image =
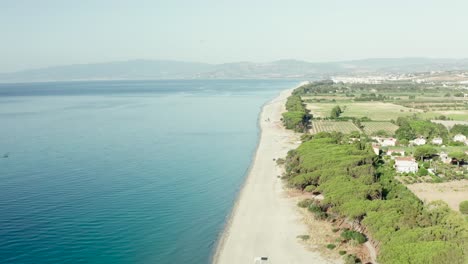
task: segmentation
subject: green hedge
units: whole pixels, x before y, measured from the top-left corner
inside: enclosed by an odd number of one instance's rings
[[[311,117],[302,100],[300,96],[296,95],[291,95],[287,100],[286,104],[286,108],[287,112],[283,113],[282,118],[284,126],[288,129],[291,129],[297,132],[303,132],[307,131],[309,121]]]

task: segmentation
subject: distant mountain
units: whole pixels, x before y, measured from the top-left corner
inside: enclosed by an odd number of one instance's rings
[[[0,74],[0,82],[29,82],[52,81],[101,80],[133,80],[156,79],[223,79],[276,78],[295,78],[299,79],[316,78],[321,78],[336,74],[371,73],[397,73],[416,72],[462,70],[468,70],[468,59],[443,59],[421,58],[397,58],[393,59],[383,58],[381,59],[371,59],[335,62],[314,63],[297,60],[281,60],[265,63],[241,62],[219,64],[158,60],[138,60],[90,64],[83,64],[53,67],[9,73]]]
[[[131,80],[140,79],[172,79],[195,78],[201,72],[210,71],[214,69],[214,65],[202,63],[185,62],[158,60],[132,60],[132,61],[86,64],[69,65],[22,71],[11,73],[0,74],[0,82],[21,82],[50,81],[64,81],[87,80],[116,80],[127,79]]]

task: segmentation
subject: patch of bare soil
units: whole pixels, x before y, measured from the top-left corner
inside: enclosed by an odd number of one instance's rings
[[[421,200],[426,203],[431,202],[437,200],[441,200],[447,203],[449,207],[456,211],[459,211],[459,204],[463,201],[468,200],[468,180],[459,180],[457,181],[453,181],[441,183],[418,183],[407,185],[408,188]]]

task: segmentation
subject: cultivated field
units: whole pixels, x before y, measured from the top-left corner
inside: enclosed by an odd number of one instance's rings
[[[394,135],[395,132],[398,128],[398,126],[390,122],[386,121],[375,121],[373,122],[361,122],[364,128],[363,127],[364,132],[368,135],[372,135],[372,134],[382,130],[386,132],[390,135]]]
[[[396,120],[400,116],[406,116],[422,112],[422,110],[415,109],[409,108],[403,106],[390,103],[376,102],[355,102],[351,103],[345,103],[341,104],[337,103],[307,103],[307,107],[315,117],[329,117],[330,115],[331,109],[337,105],[339,105],[344,111],[342,115],[344,117],[355,117],[359,118],[363,117],[367,117],[373,120],[379,121],[383,121]]]
[[[321,132],[333,132],[333,131],[345,133],[350,133],[354,131],[360,131],[352,122],[348,121],[340,121],[320,120],[313,120],[311,123],[311,127],[310,132],[311,134],[315,134]]]

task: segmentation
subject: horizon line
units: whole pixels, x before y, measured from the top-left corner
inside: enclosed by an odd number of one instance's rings
[[[419,56],[404,56],[400,57],[369,57],[358,59],[331,60],[327,61],[310,61],[308,60],[291,58],[287,59],[279,59],[266,61],[262,62],[258,61],[249,61],[245,60],[241,61],[236,61],[217,63],[212,63],[199,61],[195,61],[174,59],[147,59],[139,58],[123,60],[115,60],[96,62],[77,63],[63,64],[52,65],[50,66],[36,67],[19,70],[3,72],[0,72],[0,74],[10,74],[30,71],[50,69],[64,67],[78,66],[95,65],[117,63],[124,63],[141,61],[142,62],[168,62],[185,63],[202,64],[215,66],[220,65],[243,63],[265,64],[286,61],[290,61],[303,62],[313,64],[341,63],[354,62],[358,61],[381,60],[391,60],[414,59],[448,60],[468,60],[468,57],[441,57]]]

